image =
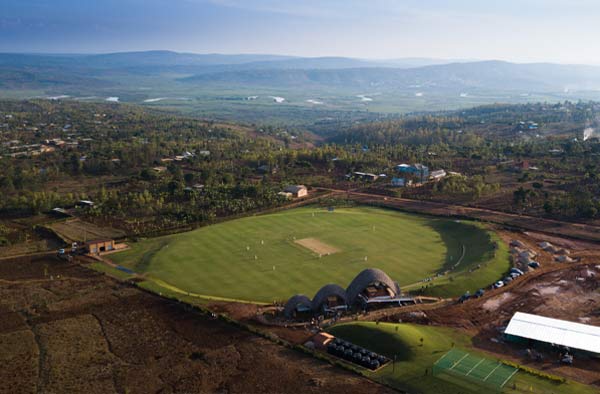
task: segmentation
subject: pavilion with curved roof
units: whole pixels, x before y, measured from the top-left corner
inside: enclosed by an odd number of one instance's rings
[[[347,309],[348,305],[346,292],[347,291],[337,284],[327,284],[318,291],[313,298],[312,303],[312,308],[315,313],[325,312],[340,309]]]
[[[312,313],[312,303],[310,299],[306,296],[301,294],[297,294],[290,298],[286,303],[284,307],[284,316],[291,319],[295,317],[297,313],[301,313],[311,311]]]
[[[355,277],[346,290],[336,284],[328,284],[319,289],[311,301],[307,296],[299,294],[290,298],[284,306],[284,315],[291,319],[300,314],[309,313],[313,315],[332,313],[342,310],[346,310],[356,306],[365,308],[369,305],[404,305],[414,303],[414,298],[407,296],[402,296],[399,285],[380,269],[370,268],[362,271]]]
[[[386,273],[379,269],[375,268],[369,268],[360,272],[349,285],[346,291],[348,304],[351,306],[355,304],[359,301],[359,296],[369,288],[381,289],[386,292],[388,297],[395,298],[401,295],[399,285],[389,277]]]

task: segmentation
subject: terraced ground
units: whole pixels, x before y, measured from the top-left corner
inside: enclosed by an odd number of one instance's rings
[[[498,279],[509,267],[507,251],[495,235],[476,224],[421,216],[389,210],[363,207],[336,209],[332,212],[314,207],[305,207],[272,214],[249,217],[206,227],[186,233],[144,240],[130,244],[130,250],[108,256],[115,262],[142,274],[149,280],[169,288],[202,296],[262,302],[282,301],[297,293],[304,293],[311,297],[322,286],[328,283],[336,283],[344,287],[363,269],[371,267],[382,269],[402,286],[410,285],[411,290],[419,290],[423,285],[422,280],[449,269],[453,270],[439,285],[424,289],[425,293],[441,295],[456,295],[488,285]],[[297,242],[307,238],[331,248],[335,253],[321,255]]]

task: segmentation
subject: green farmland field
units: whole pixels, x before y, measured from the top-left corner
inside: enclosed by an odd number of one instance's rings
[[[130,244],[132,249],[109,256],[112,260],[166,286],[198,295],[261,302],[283,301],[298,292],[312,297],[319,288],[328,283],[336,283],[345,288],[362,269],[373,267],[382,269],[402,286],[409,285],[413,290],[422,288],[421,280],[458,264],[450,276],[441,277],[437,287],[434,280],[424,293],[443,295],[457,295],[467,290],[473,291],[498,279],[509,268],[506,247],[497,242],[495,235],[475,224],[427,217],[374,208],[338,208],[333,212],[311,207],[240,219],[205,227],[186,233],[144,240]],[[320,254],[296,242],[308,238],[332,252]]]

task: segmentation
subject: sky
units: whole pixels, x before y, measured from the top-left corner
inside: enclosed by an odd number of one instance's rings
[[[252,53],[306,56],[340,56],[385,59],[415,57],[450,59],[497,59],[521,62],[546,62],[600,64],[600,22],[600,0],[274,0],[0,0],[0,52],[93,53],[101,53],[160,49],[196,53]]]

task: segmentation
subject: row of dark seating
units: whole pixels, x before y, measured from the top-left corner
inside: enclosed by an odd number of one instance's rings
[[[339,338],[336,338],[328,344],[327,350],[329,354],[331,354],[346,360],[372,370],[376,370],[382,365],[390,361],[385,357],[378,354]]]

